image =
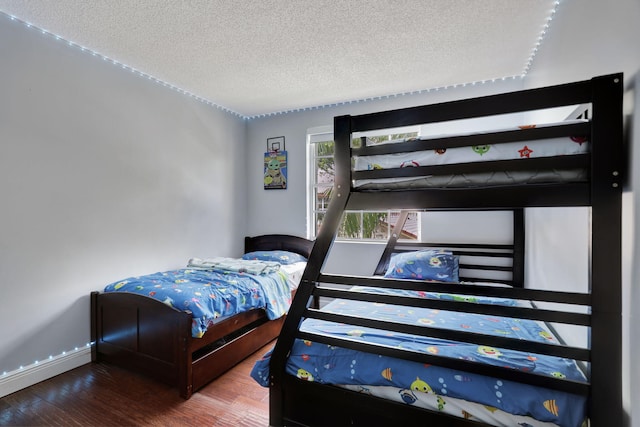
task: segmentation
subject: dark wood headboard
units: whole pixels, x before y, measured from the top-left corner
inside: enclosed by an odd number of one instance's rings
[[[476,282],[491,281],[502,283],[520,288],[524,287],[524,254],[525,240],[524,213],[523,209],[513,209],[513,243],[504,245],[496,244],[475,244],[448,242],[399,242],[395,232],[388,242],[376,268],[375,275],[384,275],[389,265],[390,259],[393,254],[397,253],[427,249],[444,249],[449,250],[454,254],[465,258],[460,261],[460,281]],[[508,278],[499,278],[491,279],[473,276],[482,271],[487,272],[498,272],[497,274],[506,274]],[[401,230],[408,215],[408,211],[402,210],[393,230]],[[483,259],[483,263],[477,263],[473,261]]]
[[[309,258],[314,242],[305,238],[290,235],[280,234],[268,234],[252,237],[245,237],[245,253],[260,250],[285,250],[297,253]]]

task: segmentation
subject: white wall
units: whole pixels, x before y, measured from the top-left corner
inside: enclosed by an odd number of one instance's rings
[[[0,302],[0,396],[12,391],[8,378],[19,369],[83,346],[89,341],[89,293],[121,278],[183,266],[192,256],[237,255],[242,249],[246,223],[247,198],[242,190],[248,185],[244,174],[246,120],[230,114],[131,73],[0,15]],[[88,361],[86,350],[76,364]]]
[[[572,207],[570,208],[528,208],[525,212],[525,230],[526,240],[525,252],[527,256],[525,264],[525,282],[528,287],[539,289],[560,290],[587,293],[589,289],[589,273],[590,217],[588,207]],[[589,342],[589,330],[585,327],[562,324],[553,324],[555,331],[567,345],[588,348]],[[587,307],[537,302],[539,307],[587,313]]]
[[[638,325],[640,317],[640,290],[638,286],[640,275],[638,252],[639,235],[637,226],[639,213],[635,207],[640,202],[638,192],[640,183],[637,171],[640,161],[637,147],[640,142],[640,113],[637,108],[640,103],[640,47],[637,43],[640,39],[640,3],[636,0],[622,0],[607,3],[596,0],[563,0],[558,9],[553,23],[525,81],[529,88],[586,79],[599,75],[623,72],[627,91],[625,99],[626,131],[629,165],[629,175],[624,187],[623,204],[623,393],[628,426],[640,427],[640,409],[636,403],[640,400],[640,369],[637,362],[640,358],[640,329]],[[587,221],[586,212],[579,215],[572,211],[567,211],[564,216],[558,215],[553,222],[559,222],[568,236],[579,236]],[[567,253],[577,253],[584,260],[584,240],[573,239],[574,246],[566,248]],[[555,226],[549,222],[539,221],[536,225]],[[536,233],[534,237],[542,238],[543,233]]]

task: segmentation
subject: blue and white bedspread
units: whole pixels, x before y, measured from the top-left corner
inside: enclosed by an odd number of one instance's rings
[[[445,406],[447,398],[463,399],[480,403],[489,411],[497,409],[513,414],[528,415],[540,421],[551,422],[561,426],[580,427],[586,415],[586,399],[572,394],[450,369],[361,352],[298,339],[292,348],[286,369],[287,373],[305,380],[338,385],[388,386],[397,387],[404,403],[413,404],[419,392],[437,395],[439,406]],[[479,345],[352,326],[314,319],[305,319],[300,330],[314,333],[334,335],[351,340],[376,343],[391,347],[401,347],[406,349],[473,361],[556,377],[560,377],[584,382],[585,378],[574,361],[562,358],[528,353]],[[558,342],[546,329],[534,321],[486,315],[355,301],[335,300],[322,309],[330,312],[403,323],[479,333],[542,342]],[[251,376],[264,386],[268,385],[269,354],[255,364]],[[409,294],[425,298],[455,299],[451,294],[419,293],[405,291],[385,290],[389,293]],[[484,303],[515,305],[516,301],[497,298],[482,298]],[[381,292],[373,288],[353,288],[373,292]]]
[[[199,258],[193,258],[189,260],[187,267],[210,270],[216,270],[224,272],[248,273],[250,274],[261,275],[273,273],[277,272],[280,268],[280,263],[271,261],[251,260],[221,257],[201,259]]]
[[[180,310],[191,310],[193,317],[191,334],[195,337],[202,337],[210,325],[220,318],[257,308],[265,308],[269,320],[279,318],[288,311],[291,301],[291,292],[285,272],[279,271],[267,274],[257,275],[238,272],[200,268],[187,268],[136,277],[132,277],[106,286],[103,292],[130,292],[152,297]]]

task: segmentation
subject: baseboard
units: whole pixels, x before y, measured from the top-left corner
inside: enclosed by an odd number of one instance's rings
[[[38,383],[70,370],[91,362],[91,348],[88,346],[64,353],[7,373],[0,375],[0,398]]]

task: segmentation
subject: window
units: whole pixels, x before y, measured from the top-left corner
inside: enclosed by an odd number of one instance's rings
[[[308,148],[308,210],[307,233],[310,238],[316,237],[332,196],[334,180],[334,150],[333,131],[331,127],[321,127],[307,130]],[[345,211],[338,232],[337,238],[344,240],[381,240],[386,241],[390,236],[398,216],[399,211],[388,210],[384,211]],[[366,135],[371,143],[381,143],[396,139],[414,137],[418,135],[417,131],[405,131],[400,133],[377,135]],[[414,240],[418,238],[418,218],[416,213],[412,213],[406,222],[401,234],[401,238]],[[359,135],[352,140],[352,146],[359,146],[361,142],[360,136],[364,135]]]

